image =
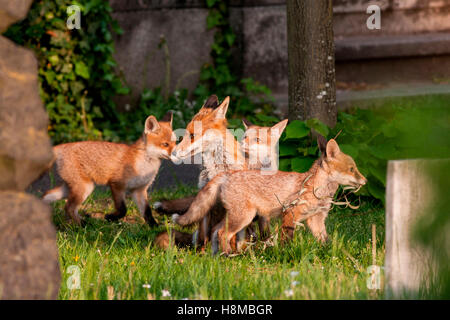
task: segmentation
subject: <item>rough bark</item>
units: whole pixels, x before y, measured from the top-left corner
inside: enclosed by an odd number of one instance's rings
[[[287,0],[288,59],[289,73],[289,117],[291,121],[297,119],[302,120],[317,118],[332,128],[336,123],[337,114],[335,84],[335,68],[332,9],[332,0]]]

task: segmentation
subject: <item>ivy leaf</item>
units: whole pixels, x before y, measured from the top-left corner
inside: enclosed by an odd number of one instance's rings
[[[128,87],[123,86],[121,87],[116,89],[117,94],[122,95],[126,95],[130,93],[131,91],[132,90]]]
[[[292,156],[297,154],[297,150],[296,145],[283,143],[279,145],[279,155],[282,156]]]
[[[292,158],[291,161],[291,166],[293,171],[300,172],[302,173],[308,171],[313,163],[314,162],[314,158],[310,157],[301,157],[303,158],[298,157],[296,158]]]
[[[339,146],[342,152],[348,155],[349,155],[354,158],[357,158],[359,151],[358,153],[358,149],[351,145],[347,144],[340,144]]]
[[[318,146],[316,145],[312,146],[307,148],[307,155],[311,155],[316,156],[318,151]]]
[[[79,62],[75,62],[75,73],[80,76],[86,79],[89,79],[90,75],[89,74],[89,70],[87,66],[81,61],[77,61]]]
[[[66,63],[64,64],[63,65],[63,66],[61,70],[62,73],[68,73],[72,71],[72,64],[70,63]]]
[[[283,158],[279,160],[279,170],[282,171],[291,171],[291,159],[289,158]]]
[[[235,36],[236,37],[233,33],[227,33],[225,36],[227,42],[230,47],[232,46],[235,40]]]
[[[369,172],[383,184],[384,187],[386,184],[386,169],[385,167],[375,166],[370,166],[369,168]]]
[[[384,203],[385,201],[385,189],[375,183],[368,183],[368,189],[371,195],[380,200]]]
[[[329,127],[319,120],[315,118],[313,118],[311,119],[306,120],[306,126],[310,128],[310,129],[314,129],[317,132],[325,137],[327,137],[329,133]]]
[[[210,8],[214,6],[214,4],[218,1],[216,0],[207,0],[206,3],[207,3],[207,7]]]
[[[220,21],[222,17],[220,13],[216,10],[211,10],[208,15],[207,18],[207,28],[210,29],[214,28],[215,27],[220,24]]]
[[[286,139],[297,139],[302,138],[308,135],[310,131],[310,130],[305,123],[305,122],[299,120],[295,120],[289,124],[286,128]]]
[[[260,114],[256,114],[256,118],[266,124],[273,124],[279,121],[276,117],[272,116],[264,115],[266,114],[258,113]]]

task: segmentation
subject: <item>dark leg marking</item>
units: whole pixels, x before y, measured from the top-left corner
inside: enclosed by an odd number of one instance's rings
[[[152,211],[148,204],[147,204],[145,209],[144,218],[148,225],[152,226],[156,226],[157,224],[155,219],[154,219],[152,215]]]

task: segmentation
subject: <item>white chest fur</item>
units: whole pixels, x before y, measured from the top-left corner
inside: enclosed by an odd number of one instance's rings
[[[203,165],[205,169],[204,176],[207,176],[208,181],[215,177],[218,174],[226,171],[235,170],[242,170],[244,167],[244,162],[236,159],[235,160],[233,155],[229,153],[219,145],[215,150],[211,150],[208,152],[204,152],[202,156]]]
[[[146,186],[151,184],[154,180],[159,169],[161,162],[159,159],[145,157],[141,157],[136,159],[134,166],[135,175],[131,177],[127,182],[127,189],[138,189]]]

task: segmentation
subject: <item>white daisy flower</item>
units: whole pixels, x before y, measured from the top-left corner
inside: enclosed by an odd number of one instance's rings
[[[287,297],[292,297],[294,295],[294,291],[291,289],[287,290],[284,291],[284,292]]]
[[[171,297],[171,295],[169,291],[167,290],[162,290],[162,296],[165,297]]]
[[[290,271],[290,276],[293,277],[300,275],[299,274],[299,272],[297,271],[292,271],[291,273]]]

